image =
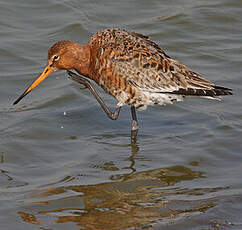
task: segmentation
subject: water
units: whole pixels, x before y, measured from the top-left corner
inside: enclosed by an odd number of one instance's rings
[[[0,5],[0,65],[1,69],[0,104],[0,229],[19,230],[38,229],[46,230],[63,229],[215,229],[242,229],[241,213],[242,209],[242,112],[241,108],[242,84],[241,71],[242,49],[241,41],[242,35],[242,1],[234,0],[194,1],[190,0],[174,1],[92,1],[79,0],[9,1],[1,0]],[[130,145],[130,113],[129,108],[122,109],[118,121],[110,121],[87,90],[80,90],[78,85],[68,79],[66,72],[59,72],[52,75],[16,106],[11,105],[14,101],[45,67],[48,47],[58,40],[67,39],[85,43],[93,32],[108,27],[114,27],[130,29],[148,35],[171,55],[217,84],[234,89],[234,96],[226,97],[220,102],[204,100],[190,100],[170,106],[162,107],[150,107],[146,111],[138,113],[140,128],[137,144]],[[98,88],[100,93],[109,106],[114,108],[116,102]]]

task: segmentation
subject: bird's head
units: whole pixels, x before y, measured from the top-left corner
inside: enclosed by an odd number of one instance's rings
[[[78,71],[80,73],[85,70],[86,66],[88,65],[89,57],[89,53],[86,47],[74,42],[68,41],[60,41],[56,43],[48,50],[48,63],[44,70],[43,71],[37,78],[24,92],[13,104],[15,105],[16,104],[24,97],[30,92],[40,83],[52,73],[58,70],[69,70],[74,69]]]

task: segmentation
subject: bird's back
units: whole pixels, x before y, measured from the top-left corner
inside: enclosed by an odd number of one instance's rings
[[[200,75],[192,71],[178,61],[170,57],[155,43],[146,36],[131,31],[112,29],[107,29],[102,31],[95,33],[88,43],[91,51],[90,73],[90,77],[94,80],[105,90],[112,95],[119,101],[119,105],[130,104],[140,107],[146,107],[146,105],[159,104],[166,104],[181,100],[186,96],[196,96],[213,98],[218,96],[231,94],[231,90],[223,87],[219,87],[206,80]]]

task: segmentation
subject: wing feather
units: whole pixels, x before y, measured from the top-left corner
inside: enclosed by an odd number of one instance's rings
[[[110,67],[114,73],[116,73],[127,82],[141,91],[153,93],[167,93],[180,95],[184,95],[214,97],[221,95],[225,95],[232,94],[231,89],[217,86],[205,79],[199,74],[192,71],[185,65],[167,55],[156,43],[150,40],[147,36],[137,33],[125,30],[108,29],[100,32],[94,35],[92,40],[89,42],[90,44],[98,37],[103,37],[99,41],[98,45],[102,50],[103,59],[107,59],[102,62],[105,63],[110,63]]]

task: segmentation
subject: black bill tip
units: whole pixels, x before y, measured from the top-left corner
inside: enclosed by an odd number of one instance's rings
[[[22,98],[26,96],[26,95],[31,91],[27,92],[27,89],[23,94],[19,96],[17,100],[12,104],[15,105],[21,100],[22,100]]]

